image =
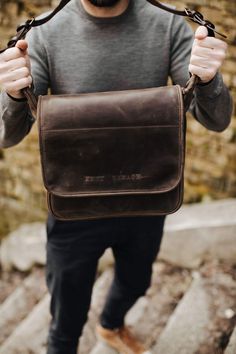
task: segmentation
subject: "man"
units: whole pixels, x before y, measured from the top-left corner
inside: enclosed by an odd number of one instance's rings
[[[32,122],[27,104],[20,90],[32,84],[33,78],[36,94],[46,94],[49,86],[53,94],[60,94],[120,90],[161,86],[165,86],[169,75],[174,83],[185,85],[190,73],[199,75],[201,82],[195,90],[195,97],[190,108],[197,120],[207,128],[216,131],[222,131],[229,125],[232,108],[232,102],[229,94],[218,71],[222,64],[226,54],[227,45],[221,40],[214,38],[207,38],[207,28],[201,27],[196,31],[194,43],[191,29],[183,19],[154,7],[144,0],[72,0],[60,13],[44,26],[33,29],[27,37],[27,41],[19,41],[16,47],[8,50],[0,56],[0,82],[2,86],[1,101],[0,142],[2,147],[9,147],[21,141],[31,128]],[[164,217],[144,217],[107,219],[88,221],[59,221],[49,215],[47,225],[47,283],[52,296],[51,305],[52,322],[50,328],[47,354],[76,354],[78,341],[87,318],[98,259],[108,247],[112,248],[116,262],[114,279],[101,315],[97,332],[100,337],[120,352],[140,354],[147,350],[130,333],[124,324],[124,316],[138,298],[144,294],[150,284],[152,265],[159,251],[163,231]]]

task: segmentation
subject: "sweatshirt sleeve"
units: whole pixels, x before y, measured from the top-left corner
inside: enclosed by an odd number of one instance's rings
[[[5,148],[13,146],[17,144],[29,133],[34,122],[34,118],[32,116],[28,106],[27,101],[23,102],[16,101],[9,97],[6,92],[2,91],[0,93],[0,148]],[[49,85],[48,72],[47,58],[40,32],[38,28],[33,28],[28,34],[26,38],[29,45],[29,53],[31,65],[31,71],[36,95],[43,95],[47,94]]]
[[[198,121],[207,129],[220,132],[226,129],[230,123],[233,107],[232,97],[231,97],[228,89],[225,85],[223,81],[222,75],[218,72],[215,77],[210,83],[203,85],[198,84],[195,89],[193,99],[191,104],[189,110]],[[184,87],[189,78],[188,68],[190,60],[192,46],[194,38],[193,32],[191,28],[183,18],[179,16],[173,16],[172,31],[170,47],[171,48],[170,71],[171,78],[174,84],[179,84]]]

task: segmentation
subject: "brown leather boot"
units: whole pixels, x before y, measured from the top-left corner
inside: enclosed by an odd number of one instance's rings
[[[125,326],[122,327],[117,329],[112,330],[103,328],[101,325],[97,325],[96,330],[97,337],[106,344],[111,347],[118,351],[121,354],[151,354],[151,352],[146,349],[131,333],[129,329]]]

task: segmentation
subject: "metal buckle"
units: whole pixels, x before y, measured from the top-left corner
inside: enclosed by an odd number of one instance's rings
[[[28,20],[23,24],[18,26],[17,29],[17,35],[15,36],[8,42],[7,47],[10,48],[15,46],[18,40],[23,39],[24,39],[26,35],[31,28],[34,22],[35,22],[35,18],[33,18]]]
[[[223,38],[227,38],[228,37],[223,34],[222,34],[215,30],[215,25],[211,22],[209,20],[205,20],[203,15],[200,12],[191,10],[187,8],[185,8],[185,12],[187,17],[192,21],[206,27],[210,30],[223,37]]]
[[[32,26],[35,21],[35,18],[31,18],[33,19],[29,19],[23,24],[18,26],[17,29],[17,33],[21,31],[26,29],[29,30]]]

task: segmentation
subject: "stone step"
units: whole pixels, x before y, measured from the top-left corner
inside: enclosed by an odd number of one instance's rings
[[[0,264],[2,269],[9,272],[14,268],[23,272],[30,271],[34,265],[45,265],[46,261],[46,228],[44,223],[34,222],[36,223],[24,224],[22,225],[14,231],[9,234],[1,243],[0,248]],[[102,272],[111,265],[113,264],[113,256],[111,249],[107,249],[104,253],[104,255],[100,258],[98,266],[98,271]]]
[[[209,338],[212,337],[208,330],[212,327],[212,313],[222,320],[225,312],[228,319],[229,310],[235,308],[236,302],[236,283],[229,274],[221,273],[216,269],[214,274],[201,278],[199,273],[194,273],[195,278],[191,285],[192,276],[185,271],[181,275],[179,269],[174,270],[163,263],[154,263],[152,285],[145,296],[140,298],[127,315],[126,323],[137,336],[149,347],[153,347],[152,353],[185,354],[191,354],[197,351],[201,353],[210,353],[198,349],[203,344],[210,348]],[[18,326],[3,344],[0,350],[0,354],[45,354],[48,328],[50,319],[49,310],[49,297],[47,294],[41,302],[36,305],[32,311]],[[107,269],[97,280],[94,287],[91,306],[87,323],[84,329],[80,345],[79,354],[117,354],[111,349],[97,341],[95,334],[95,326],[104,303],[106,295],[112,279],[113,269]],[[181,297],[184,292],[185,294],[173,313],[173,304]],[[228,295],[224,295],[226,289],[232,289]]]
[[[210,259],[217,259],[229,262],[234,262],[236,257],[236,247],[234,247],[236,228],[236,199],[228,199],[213,202],[185,205],[176,213],[168,216],[165,223],[164,236],[159,256],[159,259],[182,267],[193,268],[199,267],[201,263]],[[2,269],[11,270],[13,267],[22,271],[28,271],[36,264],[45,264],[46,255],[45,253],[46,231],[44,223],[34,223],[23,225],[8,236],[2,243],[0,249],[0,261]],[[107,266],[111,265],[114,261],[111,251],[108,249],[99,262],[99,270],[103,271]],[[224,233],[224,238],[221,237]]]
[[[153,348],[153,353],[162,353],[175,354],[179,353],[184,354],[193,354],[197,352],[201,343],[207,339],[206,328],[210,321],[209,306],[209,301],[208,296],[203,286],[202,280],[200,278],[194,280],[190,288],[178,305],[176,309],[169,319],[167,325],[158,340],[156,345]]]
[[[44,275],[42,270],[37,270],[23,281],[22,285],[17,287],[13,293],[0,305],[0,346],[6,338],[10,335],[19,323],[21,321],[29,314],[37,302],[43,297],[46,292],[46,288],[44,279]]]
[[[208,278],[203,278],[198,274],[170,317],[166,326],[158,339],[152,349],[152,353],[186,354],[222,352],[222,348],[215,347],[216,343],[212,335],[212,330],[214,333],[225,330],[226,322],[229,326],[228,314],[230,305],[233,309],[236,304],[235,298],[236,294],[236,283],[230,275],[222,274],[214,274]],[[223,324],[225,318],[225,323],[219,327],[219,318]]]
[[[9,271],[14,268],[24,272],[31,270],[34,265],[45,265],[46,255],[45,245],[46,241],[46,229],[45,224],[37,222],[36,223],[24,224],[11,233],[2,241],[0,249],[0,262],[1,266],[4,270]]]
[[[125,321],[126,324],[130,329],[134,335],[148,347],[157,341],[156,340],[165,326],[166,323],[173,310],[173,303],[183,294],[188,288],[192,278],[190,274],[186,273],[180,275],[178,270],[170,272],[168,266],[162,263],[155,263],[153,267],[152,283],[145,296],[142,296],[135,304],[127,314]],[[98,341],[89,354],[116,354],[116,351],[104,344]],[[170,290],[170,281],[175,289],[174,291]]]
[[[89,354],[92,349],[95,345],[97,340],[95,333],[95,327],[98,321],[98,318],[104,304],[107,292],[111,283],[113,275],[113,269],[109,268],[96,280],[93,291],[90,309],[88,316],[88,320],[84,328],[82,337],[81,337],[79,350],[77,354]]]
[[[234,263],[236,258],[235,236],[236,232],[236,199],[229,199],[218,201],[189,205],[185,205],[176,213],[168,216],[166,220],[163,239],[159,255],[159,259],[182,267],[191,268],[198,268],[202,263],[211,259],[216,259],[223,261]]]
[[[184,297],[177,308],[177,309],[171,317],[167,325],[164,329],[157,343],[150,351],[154,354],[161,354],[165,353],[172,354],[194,354],[199,346],[198,338],[195,338],[200,334],[202,339],[207,339],[205,332],[205,328],[209,322],[208,307],[204,298],[205,294],[202,290],[201,282],[199,280],[195,280],[190,289]],[[126,323],[127,324],[131,323],[135,326],[139,327],[141,319],[147,322],[148,318],[144,318],[147,314],[146,310],[149,305],[147,298],[142,298],[135,304],[135,308],[131,310],[132,314]],[[98,341],[90,354],[117,354],[117,352],[100,341]],[[186,330],[190,324],[188,320],[192,315],[195,316],[194,321],[194,326],[191,322],[192,333],[188,333],[190,336],[190,343],[188,346],[185,342],[187,337],[186,334]],[[188,314],[189,309],[193,306],[197,313],[190,313],[188,317]],[[200,314],[198,313],[201,306],[201,311],[204,315],[202,319]],[[202,304],[200,306],[196,306],[198,302]],[[181,316],[180,327],[178,322]],[[151,337],[153,333],[149,332],[149,336]],[[178,339],[177,347],[176,344],[176,339]],[[155,316],[159,316],[156,312]]]
[[[97,344],[90,353],[91,354],[119,354],[118,352],[105,344],[101,342],[98,342]]]
[[[191,269],[198,268],[204,262],[213,259],[234,263],[236,258],[235,236],[236,232],[236,199],[227,199],[225,200],[215,201],[185,205],[176,213],[167,216],[164,231],[164,235],[159,255],[159,259],[178,266]],[[112,264],[114,260],[111,252],[107,252],[104,264]]]
[[[152,343],[166,323],[163,319],[163,313],[171,312],[172,305],[174,298],[188,286],[188,281],[182,283],[181,287],[173,294],[168,295],[168,285],[165,286],[159,283],[156,283],[156,279],[160,277],[163,265],[155,263],[153,269],[153,282],[146,296],[141,297],[128,313],[126,317],[126,323],[137,336],[148,345]],[[91,353],[102,354],[116,354],[116,351],[102,343],[97,341],[95,333],[95,326],[98,321],[98,317],[101,312],[106,296],[108,290],[112,280],[113,270],[108,269],[99,277],[95,284],[93,292],[91,307],[89,314],[89,318],[84,330],[80,343],[79,354],[87,354]],[[183,278],[187,278],[186,273]]]
[[[225,354],[235,354],[236,352],[236,326],[231,336],[230,341],[224,353]]]
[[[215,201],[206,202],[183,205],[176,213],[169,215],[167,219],[166,226],[168,230],[187,229],[207,227],[215,226],[213,227],[219,227],[227,225],[235,225],[236,223],[235,217],[236,207],[236,199],[232,199],[228,199]]]
[[[36,305],[32,311],[19,325],[7,339],[3,344],[0,349],[0,354],[32,354],[32,353],[36,354],[41,352],[42,348],[45,344],[47,336],[49,320],[50,320],[49,311],[49,296],[47,293],[40,302]]]
[[[184,354],[192,354],[190,348],[200,353],[199,347],[211,337],[206,329],[207,325],[211,324],[212,308],[212,301],[219,298],[226,308],[221,311],[220,317],[225,310],[235,309],[236,291],[232,292],[234,301],[224,298],[217,293],[217,283],[224,287],[236,289],[236,284],[227,279],[226,274],[215,275],[211,280],[197,277],[189,288],[190,283],[188,279],[191,275],[188,270],[173,268],[168,270],[169,266],[165,263],[160,262],[154,264],[153,282],[146,295],[138,300],[126,317],[126,322],[137,336],[149,346],[154,343],[152,354],[166,353],[171,354],[179,353]],[[0,349],[0,354],[45,354],[45,347],[50,317],[49,312],[49,299],[48,294],[16,328],[12,327],[10,335],[3,332],[4,337],[9,336],[5,341]],[[104,350],[111,350],[100,343],[96,344],[95,327],[105,299],[107,291],[111,282],[113,271],[109,268],[97,280],[95,284],[92,299],[91,308],[81,341],[79,354],[115,354]],[[10,308],[15,301],[19,314],[24,311],[24,305],[18,305],[16,294],[10,302],[10,296],[4,303],[5,308]],[[14,321],[13,312],[8,314],[5,323]],[[172,349],[171,345],[173,335],[180,340]],[[172,314],[173,304],[177,303],[184,292],[185,294]],[[162,279],[162,269],[157,270],[156,266],[167,268]],[[191,252],[195,247],[197,240],[191,244]],[[225,239],[222,235],[222,249],[225,245]],[[167,350],[163,350],[167,344],[171,347]],[[20,296],[26,298],[21,289]],[[210,297],[209,288],[213,290]],[[0,325],[2,317],[0,311]],[[170,227],[169,231],[173,232]],[[189,328],[190,332],[186,332]]]
[[[28,316],[19,324],[8,338],[3,343],[0,349],[0,354],[45,354],[46,352],[46,345],[49,323],[50,319],[49,308],[50,295],[46,294],[40,302],[36,305]],[[84,329],[79,353],[82,354],[89,353],[96,341],[95,332],[95,327],[100,310],[101,311],[107,290],[111,282],[113,271],[110,268],[99,277],[94,286],[90,312],[89,313],[89,319]],[[24,299],[25,295],[22,289],[17,289],[16,296],[21,295]],[[7,317],[15,321],[14,314],[16,317],[16,313],[14,311]],[[24,308],[20,302],[18,306],[19,311],[23,312]],[[32,285],[32,277],[25,283]],[[8,298],[6,301],[10,304],[12,304],[12,299]],[[13,294],[13,300],[17,297]],[[25,300],[27,302],[27,294]]]

